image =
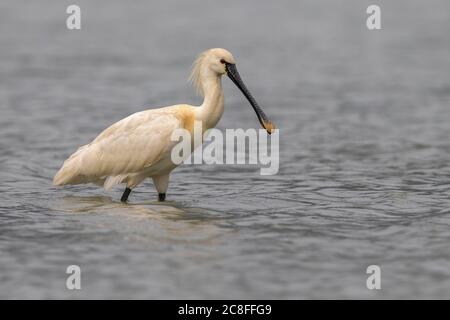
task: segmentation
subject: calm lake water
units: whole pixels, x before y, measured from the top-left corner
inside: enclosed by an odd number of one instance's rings
[[[82,30],[70,31],[65,28],[66,8],[71,1],[3,1],[0,7],[0,298],[265,298],[284,299],[313,298],[450,298],[450,37],[450,3],[446,1],[237,1],[195,1],[76,1],[82,11]],[[126,205],[119,202],[122,187],[109,192],[93,186],[53,187],[50,181],[64,159],[112,123],[138,110],[181,103],[201,104],[186,80],[196,54],[210,47],[225,47],[235,54],[241,75],[254,95],[280,129],[280,172],[274,176],[261,176],[256,166],[181,166],[173,174],[166,204],[158,204],[151,180],[138,187]],[[260,127],[248,103],[228,78],[224,78],[226,109],[218,128],[256,128]],[[375,2],[382,8],[382,30],[370,31],[365,27],[366,7]],[[80,265],[82,291],[66,290],[66,267],[72,264]],[[382,290],[366,289],[366,267],[373,264],[381,266]]]

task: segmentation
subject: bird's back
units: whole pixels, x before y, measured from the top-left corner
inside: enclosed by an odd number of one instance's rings
[[[65,161],[62,167],[55,176],[53,181],[54,185],[78,184],[91,182],[101,185],[110,177],[126,177],[127,175],[139,173],[159,161],[161,157],[169,152],[175,144],[170,138],[172,133],[175,129],[184,127],[192,116],[192,107],[185,105],[177,105],[168,107],[143,111],[131,115],[117,122],[106,129],[90,143],[81,147]]]

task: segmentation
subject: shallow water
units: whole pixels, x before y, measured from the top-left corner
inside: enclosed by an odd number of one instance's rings
[[[77,1],[82,10],[82,31],[70,31],[65,28],[65,7],[71,3],[12,1],[0,4],[0,298],[434,298],[450,298],[450,162],[450,72],[450,42],[446,30],[450,30],[450,4],[446,1],[376,1],[382,8],[382,31],[368,31],[365,26],[365,11],[370,1],[279,1],[230,1],[134,1],[126,6],[120,1]],[[193,58],[203,49],[220,46],[231,50],[237,59],[241,75],[266,112],[280,128],[280,170],[277,176],[261,176],[255,166],[183,166],[173,173],[167,203],[159,204],[150,180],[137,188],[126,205],[120,203],[121,187],[108,192],[93,186],[77,186],[58,189],[51,186],[53,175],[67,156],[110,124],[141,109],[180,103],[201,103],[186,81]],[[259,127],[250,107],[228,79],[224,79],[226,107],[219,129]],[[82,291],[68,291],[65,286],[67,265],[78,264],[82,271]],[[382,267],[382,290],[366,289],[366,268],[373,263]]]

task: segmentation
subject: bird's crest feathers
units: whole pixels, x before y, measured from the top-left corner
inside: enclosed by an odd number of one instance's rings
[[[192,70],[189,79],[190,81],[193,85],[196,90],[197,94],[201,95],[199,96],[204,96],[203,86],[202,85],[200,77],[201,68],[205,57],[206,57],[206,52],[202,52],[197,58],[194,62],[192,66]]]

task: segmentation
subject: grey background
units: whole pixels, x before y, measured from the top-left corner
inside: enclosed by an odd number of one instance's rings
[[[449,162],[450,42],[450,3],[446,1],[234,1],[75,1],[82,8],[82,31],[70,31],[65,28],[66,8],[73,1],[1,1],[0,10],[0,298],[450,298]],[[256,166],[185,166],[174,171],[166,205],[157,205],[150,180],[136,189],[128,205],[119,204],[121,188],[109,193],[89,185],[55,189],[50,181],[64,159],[79,146],[88,142],[108,125],[138,110],[180,103],[201,103],[186,80],[195,55],[210,47],[225,47],[235,55],[241,73],[252,93],[281,130],[280,174],[261,177]],[[224,79],[227,107],[218,128],[259,128],[256,118],[248,104],[228,79]],[[82,266],[82,291],[67,291],[65,269],[70,263]],[[370,31],[365,27],[367,5],[376,3],[382,7],[382,31]],[[382,291],[366,289],[366,267],[372,263],[382,266]]]

